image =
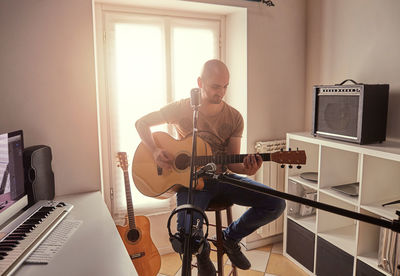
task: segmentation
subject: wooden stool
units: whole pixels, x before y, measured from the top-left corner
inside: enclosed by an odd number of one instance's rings
[[[232,223],[232,216],[231,209],[232,203],[227,202],[225,200],[213,199],[209,204],[206,211],[211,211],[215,212],[215,218],[216,224],[210,224],[208,225],[216,227],[216,240],[208,239],[210,241],[215,245],[217,249],[210,249],[217,252],[217,275],[222,276],[224,275],[224,268],[223,257],[224,253],[223,242],[223,235],[222,231],[224,227],[222,225],[221,215],[221,211],[226,210],[227,217],[227,221],[228,225]],[[232,263],[232,269],[228,275],[237,276],[237,272],[236,268]]]

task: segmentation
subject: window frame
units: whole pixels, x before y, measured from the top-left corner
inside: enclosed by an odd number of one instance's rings
[[[226,19],[224,15],[215,14],[197,13],[188,11],[172,10],[162,10],[150,8],[121,6],[98,3],[96,3],[94,8],[95,18],[95,45],[97,78],[97,89],[99,141],[99,152],[101,180],[101,191],[106,204],[112,214],[114,210],[114,199],[115,183],[113,183],[113,166],[116,166],[115,158],[111,151],[111,129],[108,115],[110,111],[108,91],[109,91],[107,79],[106,64],[107,60],[106,55],[106,41],[107,37],[106,24],[106,17],[110,15],[123,17],[129,14],[153,16],[174,19],[191,20],[189,19],[204,20],[216,20],[220,22],[219,39],[219,53],[220,59],[224,60],[225,54],[225,23]],[[167,66],[166,75],[167,73],[167,101],[170,102],[173,98],[172,92],[173,88],[171,83],[172,77],[171,66]],[[166,64],[171,64],[170,58],[171,50],[167,46]],[[170,200],[170,211],[174,205],[174,200]],[[166,34],[166,40],[170,39],[170,34]],[[166,45],[171,45],[169,40]],[[134,127],[134,121],[131,126]]]

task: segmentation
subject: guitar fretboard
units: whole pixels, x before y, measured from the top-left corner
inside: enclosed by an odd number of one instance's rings
[[[129,228],[131,229],[135,229],[136,227],[134,212],[134,208],[133,207],[131,193],[129,181],[129,176],[128,171],[123,170],[124,177],[125,189],[126,194],[127,210],[128,214]]]
[[[234,154],[232,155],[225,155],[205,156],[199,156],[196,158],[197,162],[196,163],[200,165],[205,165],[209,163],[221,164],[238,163],[242,163],[244,158],[249,154]],[[271,161],[271,157],[270,153],[259,153],[259,154],[262,158],[263,161]]]

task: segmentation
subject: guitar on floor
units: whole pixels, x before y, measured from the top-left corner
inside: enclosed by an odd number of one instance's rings
[[[190,170],[192,146],[192,136],[182,140],[176,140],[168,134],[163,132],[155,132],[153,135],[156,145],[167,150],[175,156],[172,170],[164,170],[157,166],[152,154],[143,143],[139,144],[133,159],[132,170],[132,176],[137,189],[143,194],[147,196],[161,198],[167,198],[173,195],[182,186],[189,188],[190,183]],[[219,164],[242,163],[244,158],[248,154],[221,155],[213,156],[210,145],[198,136],[196,149],[197,155],[195,162],[198,166],[203,166],[209,163]],[[306,158],[305,151],[299,150],[294,151],[279,151],[271,153],[258,153],[264,161],[273,161],[282,164],[306,164]],[[195,189],[202,189],[204,185],[203,179],[201,177]]]
[[[126,218],[127,223],[123,226],[116,226],[136,270],[140,276],[156,276],[160,270],[161,264],[161,258],[157,249],[151,239],[150,232],[150,223],[148,218],[144,216],[135,216],[132,201],[129,179],[127,155],[125,152],[117,152],[118,162],[118,166],[122,168],[124,175],[125,189],[128,214]]]

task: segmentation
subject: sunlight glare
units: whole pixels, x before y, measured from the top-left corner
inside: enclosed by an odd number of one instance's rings
[[[150,25],[140,24],[115,24],[115,50],[116,56],[115,73],[117,90],[116,101],[116,114],[118,118],[115,127],[118,134],[119,147],[127,152],[129,157],[133,157],[136,149],[140,142],[140,138],[134,126],[136,120],[148,113],[157,110],[166,104],[165,65],[165,55],[164,51],[162,27],[154,24]],[[137,203],[143,201],[147,202],[152,199],[145,197],[139,197],[139,193],[135,198]],[[134,184],[130,186],[135,190]],[[165,130],[165,126],[161,129]]]
[[[216,41],[213,32],[208,29],[194,28],[176,27],[172,29],[172,54],[174,67],[173,74],[173,83],[175,95],[175,99],[186,98],[190,96],[190,89],[198,87],[197,78],[200,74],[201,68],[205,61],[217,57],[217,54],[215,45]]]

